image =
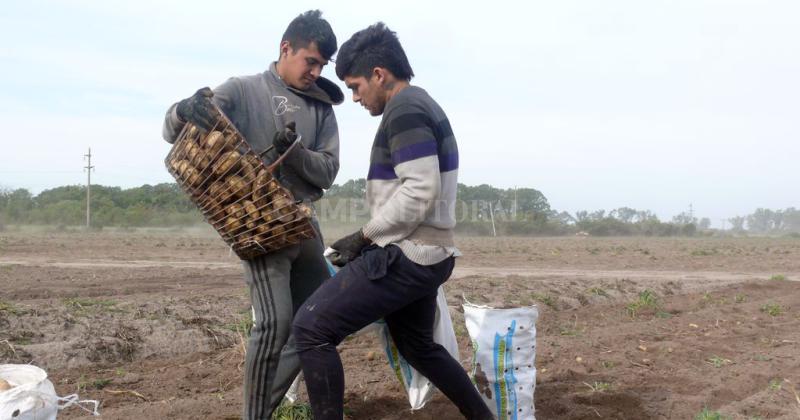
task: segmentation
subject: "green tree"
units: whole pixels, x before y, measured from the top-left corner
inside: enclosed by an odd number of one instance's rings
[[[741,216],[737,216],[727,219],[728,221],[731,225],[731,230],[735,232],[743,232],[744,230],[744,226],[746,219],[745,217]]]
[[[755,212],[747,216],[747,222],[748,230],[759,233],[765,233],[772,229],[774,214],[772,210],[762,208],[758,208]]]
[[[7,195],[5,199],[5,207],[4,211],[8,218],[9,222],[15,222],[19,223],[27,221],[30,212],[34,207],[34,201],[31,193],[26,189],[16,189]]]
[[[366,179],[362,178],[354,180],[347,180],[343,185],[333,184],[330,189],[327,190],[326,195],[331,198],[350,198],[361,199],[365,197],[366,193]]]

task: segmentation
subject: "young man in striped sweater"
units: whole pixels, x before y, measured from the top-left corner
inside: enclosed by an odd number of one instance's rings
[[[358,231],[335,242],[331,247],[339,252],[333,262],[344,267],[315,292],[297,312],[293,329],[315,420],[342,419],[344,386],[343,369],[336,347],[344,338],[379,318],[384,318],[394,341],[403,357],[447,396],[467,419],[489,419],[494,418],[459,363],[441,346],[435,343],[432,336],[438,287],[446,281],[452,272],[458,251],[453,242],[454,209],[457,186],[458,154],[456,141],[445,113],[424,90],[409,83],[413,72],[395,33],[379,23],[354,34],[341,48],[337,57],[336,72],[352,92],[354,101],[361,104],[374,116],[383,115],[372,149],[367,184],[367,198],[372,219]]]

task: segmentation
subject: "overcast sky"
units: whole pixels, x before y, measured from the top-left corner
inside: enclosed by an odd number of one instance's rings
[[[231,76],[259,73],[277,57],[280,37],[289,21],[304,10],[320,7],[342,44],[354,32],[380,20],[397,32],[417,76],[412,82],[426,89],[448,113],[461,150],[460,181],[470,185],[486,183],[501,187],[532,187],[543,191],[554,209],[570,211],[630,207],[653,210],[664,220],[693,206],[697,216],[711,218],[716,227],[723,218],[751,213],[755,208],[800,207],[800,24],[800,2],[759,0],[569,1],[483,2],[474,7],[465,2],[404,1],[398,2],[333,1],[329,2],[139,1],[19,1],[5,5],[0,20],[0,125],[4,130],[0,160],[0,187],[27,188],[35,193],[59,185],[86,183],[82,157],[91,146],[95,168],[93,183],[128,187],[172,181],[162,162],[170,146],[159,137],[166,107],[203,86],[216,86]],[[341,167],[337,182],[366,176],[369,151],[378,121],[354,103],[347,91],[347,102],[336,108],[341,140]],[[322,74],[343,86],[330,66]]]

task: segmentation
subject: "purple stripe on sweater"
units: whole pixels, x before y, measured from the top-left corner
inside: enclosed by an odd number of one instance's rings
[[[439,155],[439,168],[440,172],[447,172],[453,170],[458,169],[459,161],[458,152],[446,155]]]
[[[392,165],[388,164],[372,164],[369,169],[367,180],[377,179],[384,180],[389,180],[398,178],[396,174]]]
[[[367,178],[367,180],[377,179],[384,180],[388,180],[397,179],[398,177],[392,164],[379,164],[375,163],[370,166]],[[458,169],[459,161],[458,152],[450,154],[438,156],[440,173],[442,172],[446,172]],[[427,154],[419,157],[429,156]]]
[[[409,145],[398,149],[392,153],[391,158],[394,165],[397,165],[412,160],[428,156],[437,155],[437,144],[435,140],[430,140]]]

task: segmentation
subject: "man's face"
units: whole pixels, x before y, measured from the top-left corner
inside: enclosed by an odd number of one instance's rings
[[[353,101],[360,104],[367,109],[372,116],[377,116],[383,113],[386,103],[386,97],[385,92],[377,76],[374,75],[369,79],[363,76],[345,76],[344,81],[347,87],[351,90]]]
[[[294,49],[287,41],[281,44],[281,57],[283,72],[282,77],[285,83],[297,89],[305,90],[311,87],[320,76],[323,67],[328,64],[328,60],[323,57],[319,51],[316,44],[312,42],[307,47]]]

